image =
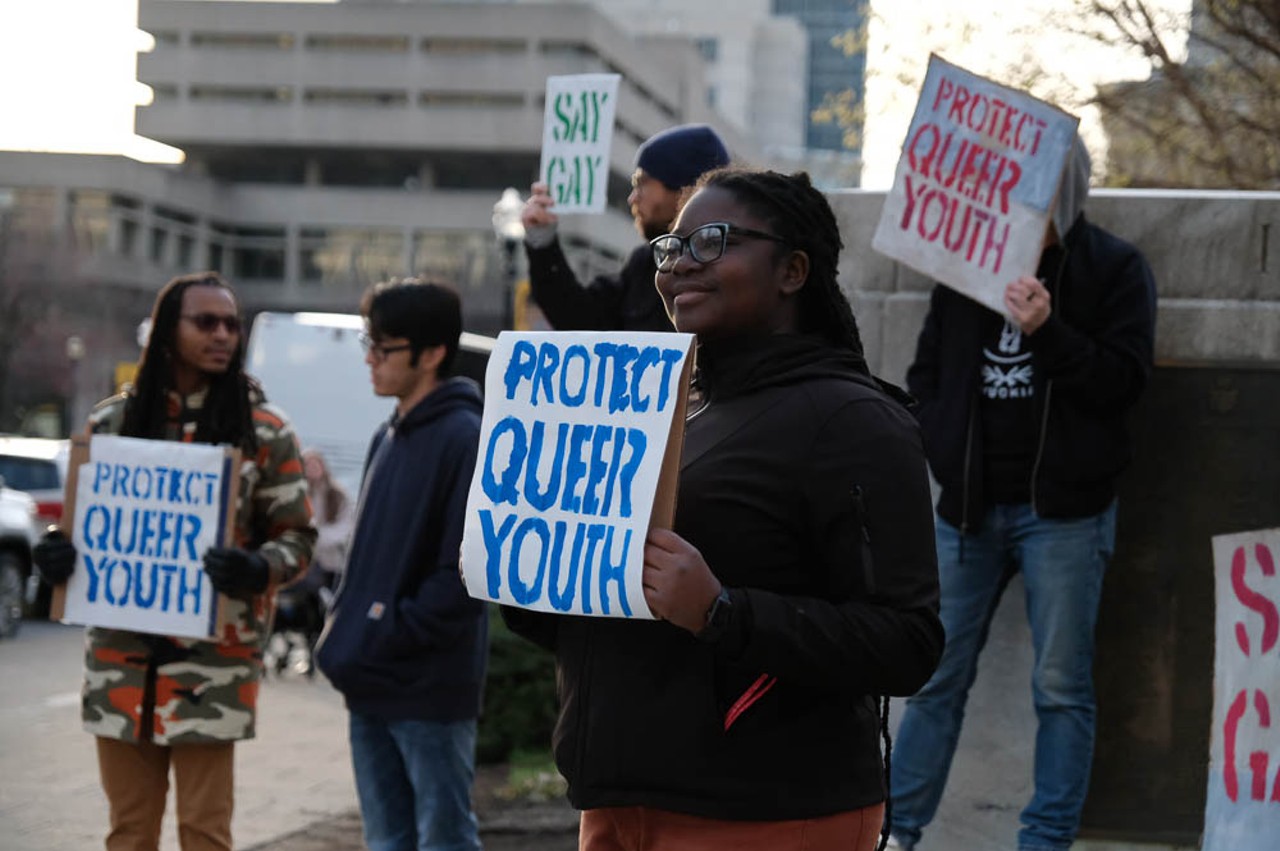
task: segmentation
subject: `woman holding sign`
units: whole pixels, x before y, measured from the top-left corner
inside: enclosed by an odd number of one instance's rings
[[[671,233],[652,240],[659,291],[678,331],[696,333],[703,402],[688,418],[674,530],[651,530],[645,550],[644,589],[656,622],[539,616],[506,610],[513,627],[557,650],[562,710],[554,741],[556,760],[582,817],[582,849],[649,848],[872,849],[882,826],[886,784],[880,750],[881,696],[912,694],[933,672],[942,648],[929,487],[919,432],[899,393],[869,376],[851,308],[837,285],[837,257],[843,245],[831,207],[805,175],[721,169],[705,176],[684,204]]]

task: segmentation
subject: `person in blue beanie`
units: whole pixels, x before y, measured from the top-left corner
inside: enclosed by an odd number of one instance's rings
[[[646,242],[636,247],[618,273],[599,275],[583,286],[570,267],[557,236],[557,217],[552,209],[554,203],[546,183],[535,182],[522,212],[532,296],[555,330],[601,330],[672,331],[672,326],[654,284],[657,271],[648,241],[666,232],[675,215],[682,190],[694,184],[703,173],[727,165],[731,157],[716,131],[706,124],[686,124],[664,130],[647,139],[637,150],[628,203],[637,228]]]
[[[477,730],[487,658],[486,605],[465,593],[458,567],[465,506],[477,453],[482,404],[479,387],[471,379],[451,375],[462,326],[460,300],[453,287],[419,279],[383,281],[369,290],[360,306],[368,330],[362,341],[375,395],[397,399],[391,418],[373,437],[367,459],[343,578],[316,653],[318,666],[344,698],[349,714],[349,738],[365,841],[368,851],[479,851],[478,823],[470,806]]]

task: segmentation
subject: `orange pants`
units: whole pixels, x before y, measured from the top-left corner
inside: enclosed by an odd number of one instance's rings
[[[581,815],[579,851],[721,851],[728,848],[737,851],[873,851],[883,822],[883,803],[861,809],[820,818],[764,822],[730,821],[703,818],[644,807],[621,807],[586,810]]]
[[[183,851],[232,851],[231,828],[233,793],[234,742],[223,743],[161,746],[150,743],[133,744],[109,738],[96,737],[101,781],[109,804],[110,828],[105,845],[107,851],[157,851],[160,843],[161,825],[166,803],[170,765],[174,774],[179,843]]]

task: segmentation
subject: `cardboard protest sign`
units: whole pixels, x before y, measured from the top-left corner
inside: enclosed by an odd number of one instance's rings
[[[610,157],[619,74],[585,74],[547,77],[546,85],[543,138],[539,176],[548,186],[557,214],[602,212],[605,208]]]
[[[1280,553],[1280,528],[1213,537],[1216,602],[1214,700],[1203,848],[1207,851],[1261,851],[1274,849],[1280,836],[1280,576],[1276,576]]]
[[[76,546],[78,560],[74,574],[53,598],[53,617],[67,622],[190,638],[212,638],[217,627],[218,597],[203,569],[202,555],[209,547],[229,544],[239,465],[239,451],[224,447],[101,435],[73,442],[65,504],[71,527],[65,530]]]
[[[489,359],[479,455],[469,494],[461,556],[463,578],[471,596],[540,611],[627,618],[652,618],[642,592],[643,545],[649,528],[671,526],[694,337],[673,333],[503,332]]]
[[[921,93],[872,243],[873,248],[1004,314],[1003,294],[1007,284],[1024,274],[1036,273],[1043,238],[1079,119],[1031,96],[972,74],[931,54]]]

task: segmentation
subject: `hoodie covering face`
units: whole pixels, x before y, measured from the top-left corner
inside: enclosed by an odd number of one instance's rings
[[[1059,239],[1064,239],[1083,210],[1088,194],[1091,169],[1091,162],[1087,149],[1077,133],[1068,156],[1052,216],[1052,221]]]

